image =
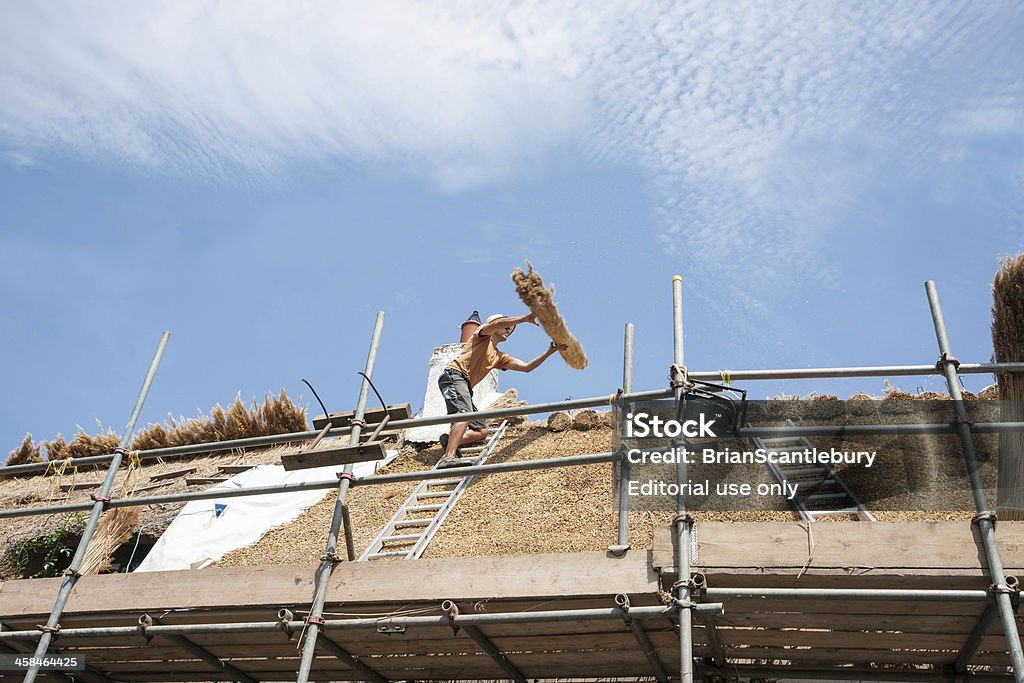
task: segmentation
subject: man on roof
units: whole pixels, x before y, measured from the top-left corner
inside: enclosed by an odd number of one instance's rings
[[[504,316],[500,314],[490,316],[465,343],[461,352],[442,372],[438,380],[438,385],[444,398],[448,415],[478,411],[472,401],[472,389],[494,369],[510,370],[528,373],[540,366],[545,360],[557,351],[566,349],[566,345],[551,342],[547,350],[527,363],[498,349],[497,345],[506,340],[520,323],[537,324],[536,317],[531,313],[516,317]],[[489,432],[482,421],[452,423],[449,434],[442,435],[441,442],[444,454],[437,467],[455,467],[473,464],[469,458],[461,459],[459,447],[483,441]]]

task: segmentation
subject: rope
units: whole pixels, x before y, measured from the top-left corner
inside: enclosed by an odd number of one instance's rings
[[[677,364],[673,363],[670,367],[670,378],[673,388],[677,388],[680,387],[688,390],[694,386],[693,382],[689,379],[687,367],[682,364]]]
[[[805,562],[798,573],[797,579],[801,578],[803,574],[807,571],[813,559],[813,552],[816,545],[813,536],[813,531],[810,522],[803,522],[798,525],[804,529],[807,535],[808,543],[807,557]]]
[[[731,371],[727,370],[723,370],[719,372],[721,380],[724,385],[729,386],[731,383]]]
[[[60,460],[58,465],[54,461],[49,462],[42,478],[38,480],[35,492],[37,497],[42,498],[41,490],[48,490],[47,498],[53,498],[58,496],[65,476],[70,467],[72,477],[71,486],[67,494],[68,498],[76,488],[78,471],[77,466],[73,464],[73,458],[69,457]]]

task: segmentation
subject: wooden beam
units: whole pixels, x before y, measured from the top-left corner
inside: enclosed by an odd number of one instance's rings
[[[612,606],[611,597],[618,593],[657,596],[658,576],[650,569],[645,554],[637,553],[621,558],[608,557],[602,552],[442,559],[423,559],[411,562],[340,563],[333,572],[327,595],[328,604],[346,602],[346,609],[359,603],[438,602],[451,598],[470,605],[478,601],[565,599],[602,597],[600,604]],[[307,604],[312,591],[316,564],[97,575],[81,577],[71,595],[66,612],[70,615],[84,614],[160,612],[164,610],[225,608],[237,609],[241,606],[266,606],[269,620],[280,606]],[[0,615],[20,620],[48,614],[52,606],[47,596],[56,592],[62,578],[9,581],[0,585]]]
[[[409,419],[412,415],[410,403],[389,404],[385,413],[385,409],[380,407],[374,408],[367,408],[363,420],[370,425],[380,422],[386,414],[390,416],[390,421]],[[354,415],[354,411],[345,411],[330,414],[330,419],[333,428],[345,427],[349,426]],[[323,429],[327,422],[327,417],[319,415],[313,418],[313,430]]]
[[[347,445],[340,445],[340,441],[334,441],[338,446],[331,448],[318,448],[314,450],[286,454],[281,456],[281,463],[286,471],[378,460],[386,458],[386,451],[382,442],[376,441],[367,442],[351,446]]]
[[[795,523],[744,523],[698,522],[698,564],[700,570],[734,575],[833,576],[843,577],[836,585],[852,587],[848,577],[862,575],[882,577],[890,587],[911,587],[908,581],[893,584],[892,577],[912,578],[935,576],[983,580],[987,574],[987,567],[972,527],[968,522],[923,521],[919,522],[835,522],[807,524]],[[1000,522],[997,535],[1006,572],[1015,575],[1024,569],[1024,522]],[[652,566],[673,573],[674,535],[668,525],[655,527],[652,555]]]

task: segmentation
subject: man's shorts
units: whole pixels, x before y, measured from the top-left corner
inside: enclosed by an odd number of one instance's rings
[[[448,415],[478,411],[472,400],[472,392],[466,375],[453,368],[444,368],[438,379],[438,385],[444,398]],[[469,429],[477,431],[485,430],[486,426],[482,421],[477,420],[469,422]]]

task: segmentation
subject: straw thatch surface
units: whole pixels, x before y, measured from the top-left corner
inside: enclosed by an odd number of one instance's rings
[[[1024,253],[1015,257],[1004,259],[993,283],[992,337],[996,360],[1000,362],[1024,362]],[[997,511],[1002,519],[1024,520],[1024,434],[1004,433],[999,436],[999,474]],[[1000,420],[1009,422],[1024,421],[1024,375],[1004,373],[998,376],[999,393],[1002,400]]]
[[[586,368],[588,361],[580,343],[569,331],[553,300],[554,296],[554,285],[547,289],[538,273],[534,271],[531,264],[527,261],[528,270],[525,274],[519,267],[514,269],[512,276],[518,296],[536,316],[538,321],[550,338],[560,344],[566,344],[569,348],[558,351],[569,366],[579,370]]]

